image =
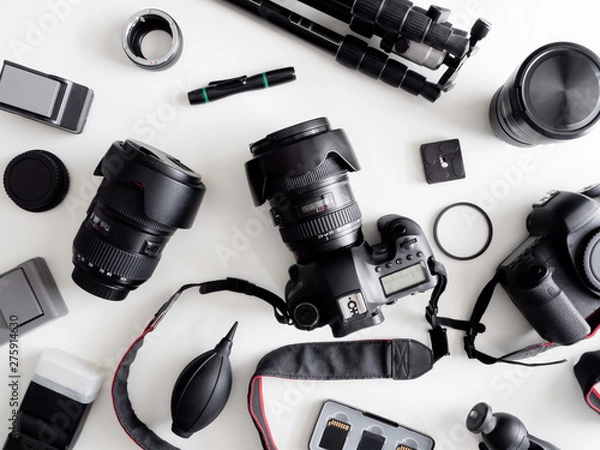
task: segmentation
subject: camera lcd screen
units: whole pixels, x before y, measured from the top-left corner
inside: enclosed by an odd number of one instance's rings
[[[426,268],[421,264],[417,264],[380,278],[386,297],[401,291],[418,285],[428,280],[427,277]]]

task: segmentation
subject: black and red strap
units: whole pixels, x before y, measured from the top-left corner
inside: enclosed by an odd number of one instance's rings
[[[122,427],[131,439],[142,449],[155,450],[179,450],[158,436],[143,423],[136,414],[131,403],[128,392],[128,379],[131,366],[135,360],[138,352],[144,344],[145,337],[156,329],[162,320],[184,291],[194,288],[198,288],[201,294],[223,291],[229,291],[254,296],[260,298],[273,306],[277,320],[282,323],[289,323],[285,302],[274,294],[247,281],[231,278],[203,283],[188,284],[183,286],[165,303],[161,307],[146,327],[144,331],[130,346],[118,365],[114,375],[111,390],[113,405],[117,418]]]
[[[265,378],[274,378],[290,380],[308,380],[329,381],[373,379],[410,380],[420,377],[432,369],[436,360],[432,350],[420,342],[408,339],[399,339],[395,340],[384,340],[298,344],[282,347],[266,355],[259,363],[250,383],[248,398],[248,408],[253,421],[259,433],[264,450],[277,450],[270,428],[265,407],[263,386]]]
[[[583,392],[585,400],[589,407],[600,414],[600,351],[585,353],[574,367],[575,374]]]

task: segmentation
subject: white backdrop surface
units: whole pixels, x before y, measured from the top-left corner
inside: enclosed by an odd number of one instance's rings
[[[377,242],[375,223],[379,216],[393,212],[416,219],[432,241],[432,226],[437,213],[450,202],[469,201],[484,207],[494,221],[495,233],[491,249],[474,262],[455,262],[433,249],[449,271],[450,285],[440,304],[443,315],[467,318],[481,288],[491,277],[497,264],[526,237],[525,219],[532,205],[550,189],[576,190],[599,181],[600,131],[566,144],[522,150],[495,139],[486,120],[490,98],[529,53],[546,43],[565,40],[580,43],[598,52],[596,1],[584,0],[567,5],[556,0],[446,0],[456,24],[466,28],[481,15],[495,26],[478,55],[466,64],[455,88],[433,105],[337,65],[330,56],[221,0],[141,1],[31,0],[3,3],[0,33],[0,57],[88,85],[96,94],[85,132],[76,136],[8,114],[0,114],[0,169],[18,154],[31,149],[46,149],[58,155],[69,169],[72,185],[66,201],[53,211],[36,215],[18,209],[3,192],[0,196],[0,232],[4,242],[0,258],[0,273],[36,255],[46,258],[69,309],[68,315],[20,339],[22,395],[39,357],[45,348],[59,348],[104,367],[107,381],[90,414],[78,444],[78,449],[136,449],[114,418],[108,384],[119,358],[164,301],[182,284],[231,276],[245,278],[281,294],[293,259],[268,219],[268,209],[253,207],[243,167],[250,156],[248,145],[277,129],[326,115],[334,128],[346,129],[363,168],[350,176],[369,242]],[[542,359],[567,358],[566,365],[533,369],[499,365],[488,367],[467,359],[462,348],[462,333],[450,332],[452,354],[424,377],[410,382],[374,381],[323,383],[267,382],[266,407],[279,449],[305,449],[322,402],[330,398],[379,414],[433,436],[439,450],[476,449],[478,440],[463,425],[468,410],[479,401],[489,401],[495,409],[518,415],[533,433],[567,450],[597,449],[598,416],[585,406],[572,367],[583,352],[600,348],[599,338],[555,351]],[[137,414],[158,434],[183,449],[261,448],[246,407],[247,384],[260,358],[271,350],[290,343],[333,340],[329,328],[307,333],[277,324],[268,305],[233,293],[201,296],[188,292],[139,354],[130,379],[130,392]],[[90,296],[71,282],[71,244],[100,180],[91,173],[113,141],[136,138],[176,156],[202,175],[208,191],[193,229],[177,231],[153,277],[123,302],[113,303]],[[197,355],[213,347],[236,319],[241,321],[232,356],[235,380],[232,395],[224,412],[211,426],[185,441],[170,433],[169,399],[173,385],[182,368]],[[182,27],[186,47],[180,61],[168,71],[152,73],[133,66],[120,48],[121,27],[134,12],[152,6],[169,12]],[[184,93],[212,81],[292,65],[296,68],[298,81],[263,92],[255,92],[196,107],[186,105]],[[537,339],[504,293],[498,292],[485,320],[490,330],[478,345],[491,353],[502,354]],[[467,172],[466,180],[430,186],[425,182],[419,152],[420,144],[448,138],[461,139]],[[427,293],[385,308],[386,322],[345,339],[409,337],[428,342],[427,326],[423,316]],[[456,223],[455,239],[467,242],[473,231]],[[7,346],[0,348],[0,374],[9,372]],[[8,431],[9,403],[1,400],[0,421]],[[341,23],[313,13],[322,23],[342,31]],[[9,398],[8,382],[1,382],[0,399]],[[302,13],[308,10],[289,0],[281,3]]]

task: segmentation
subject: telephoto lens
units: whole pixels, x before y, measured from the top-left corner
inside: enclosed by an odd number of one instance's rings
[[[269,200],[273,221],[279,228],[283,240],[296,257],[298,264],[310,261],[319,255],[355,245],[363,241],[361,213],[349,184],[348,173],[360,170],[356,155],[343,130],[332,130],[327,118],[320,118],[298,124],[273,133],[250,146],[253,159],[246,163],[246,172],[255,205],[259,206]]]
[[[578,138],[590,132],[600,119],[600,60],[596,54],[581,45],[563,42],[546,45],[532,53],[503,86],[497,91],[491,103],[489,117],[493,131],[502,140],[517,147],[530,147],[542,144],[548,144]]]
[[[188,229],[192,226],[205,193],[205,187],[199,175],[168,154],[137,141],[116,141],[102,159],[94,174],[104,178],[88,210],[87,215],[73,242],[73,262],[75,267],[72,276],[75,283],[87,292],[104,299],[117,301],[125,299],[129,292],[135,289],[148,280],[155,270],[167,243],[178,228]]]

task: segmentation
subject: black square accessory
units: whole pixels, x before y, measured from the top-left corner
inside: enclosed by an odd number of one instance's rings
[[[466,177],[460,142],[458,139],[454,139],[421,145],[421,152],[427,183],[432,184],[467,178]]]

